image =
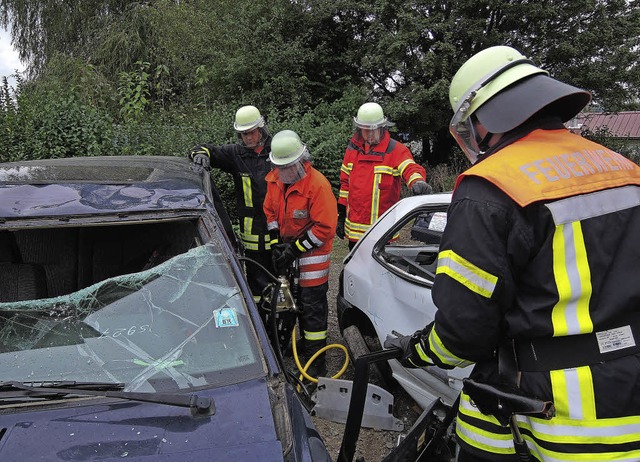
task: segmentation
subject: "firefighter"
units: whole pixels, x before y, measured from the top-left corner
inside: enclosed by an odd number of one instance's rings
[[[339,216],[338,221],[337,234],[340,239],[348,238],[350,249],[388,208],[400,199],[401,184],[402,178],[414,195],[431,193],[431,187],[426,181],[426,170],[414,161],[412,154],[406,146],[390,137],[387,127],[393,125],[386,118],[380,105],[371,101],[362,105],[354,118],[355,132],[348,144],[341,168],[338,207]]]
[[[481,412],[466,385],[461,396],[456,427],[460,461],[536,460],[640,460],[640,349],[640,285],[637,280],[640,257],[640,168],[633,162],[605,147],[569,132],[563,125],[590,102],[590,93],[554,79],[512,47],[499,46],[486,49],[467,60],[452,78],[449,95],[454,114],[450,124],[451,133],[473,165],[457,179],[442,240],[432,295],[438,308],[434,322],[410,336],[386,339],[385,347],[400,347],[404,352],[401,362],[407,367],[439,366],[447,369],[475,364],[469,378],[483,384],[511,384],[518,393],[555,404],[555,417],[549,419],[515,414],[509,429],[492,416]],[[526,445],[513,445],[519,434]]]
[[[238,143],[215,146],[211,144],[201,144],[191,149],[190,156],[193,162],[207,169],[214,167],[231,174],[234,182],[235,195],[240,224],[240,240],[243,246],[245,256],[258,263],[273,273],[270,239],[262,206],[266,192],[265,176],[272,170],[269,158],[271,139],[264,118],[255,106],[248,105],[237,109],[233,126],[238,136]],[[259,267],[249,262],[245,265],[249,286],[254,296],[259,297],[269,282],[268,277]]]
[[[268,228],[280,243],[274,245],[273,256],[277,273],[283,276],[296,260],[299,271],[299,292],[297,302],[301,312],[300,321],[303,354],[305,361],[327,344],[328,305],[327,296],[331,249],[337,222],[337,204],[329,181],[311,165],[309,152],[296,133],[290,130],[284,130],[274,135],[270,157],[274,169],[267,176],[267,193],[264,205]],[[327,375],[325,355],[321,354],[312,364],[307,373],[314,377]]]

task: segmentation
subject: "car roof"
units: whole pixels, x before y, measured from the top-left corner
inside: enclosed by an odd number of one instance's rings
[[[98,157],[77,157],[54,159],[47,159],[0,163],[0,181],[13,184],[87,183],[106,184],[118,184],[149,183],[167,180],[182,181],[201,184],[200,175],[188,167],[190,163],[186,158],[167,156],[102,156]]]
[[[188,159],[168,156],[107,156],[101,157],[81,157],[0,163],[0,218],[22,218],[31,217],[98,214],[195,209],[204,209],[207,195],[203,180],[209,177],[208,173],[194,167]]]

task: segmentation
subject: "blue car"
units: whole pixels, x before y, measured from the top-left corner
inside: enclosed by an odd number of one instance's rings
[[[58,159],[0,164],[0,461],[60,460],[215,461],[322,461],[331,459],[304,405],[285,377],[264,328],[235,253],[230,224],[207,172],[178,157],[125,156]]]

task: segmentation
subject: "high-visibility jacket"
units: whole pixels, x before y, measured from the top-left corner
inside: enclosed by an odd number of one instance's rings
[[[238,144],[229,144],[217,146],[211,146],[211,166],[222,170],[231,174],[234,182],[234,189],[240,228],[240,238],[245,249],[251,251],[261,251],[270,250],[270,239],[262,206],[266,193],[266,184],[265,177],[271,170],[271,163],[269,159],[271,136],[268,136],[259,153],[254,150]]]
[[[358,241],[386,210],[400,199],[401,177],[409,187],[417,180],[426,180],[426,173],[424,168],[415,162],[411,153],[405,145],[390,138],[390,134],[386,131],[379,144],[372,146],[365,146],[362,137],[357,134],[353,136],[347,147],[341,168],[339,197],[338,203],[346,207],[345,234],[350,241]]]
[[[307,237],[304,242],[310,242],[313,248],[301,254],[298,260],[300,273],[300,287],[317,286],[327,282],[330,268],[330,255],[337,224],[337,203],[328,180],[308,162],[305,165],[305,176],[300,180],[288,186],[279,181],[275,170],[267,175],[267,193],[264,205],[264,212],[266,216],[269,230],[279,230],[280,239],[285,242],[290,242]]]
[[[533,131],[474,165],[459,177],[448,214],[448,223],[443,235],[432,294],[438,309],[434,322],[424,335],[425,357],[442,368],[463,367],[476,363],[470,376],[479,381],[496,383],[498,374],[495,351],[503,339],[514,339],[520,373],[519,387],[526,394],[555,402],[556,416],[550,420],[517,415],[517,424],[535,460],[640,460],[640,264],[640,168],[625,157],[563,129]],[[501,426],[495,418],[482,414],[463,392],[456,427],[459,442],[468,452],[479,453],[490,460],[514,460],[513,440],[509,428]]]

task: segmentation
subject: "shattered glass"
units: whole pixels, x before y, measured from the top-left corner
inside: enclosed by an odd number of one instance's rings
[[[128,391],[173,391],[208,385],[221,386],[265,375],[256,336],[241,292],[222,253],[211,243],[193,249],[146,271],[111,278],[69,295],[31,301],[0,303],[0,381],[50,381],[59,380],[124,382]]]

